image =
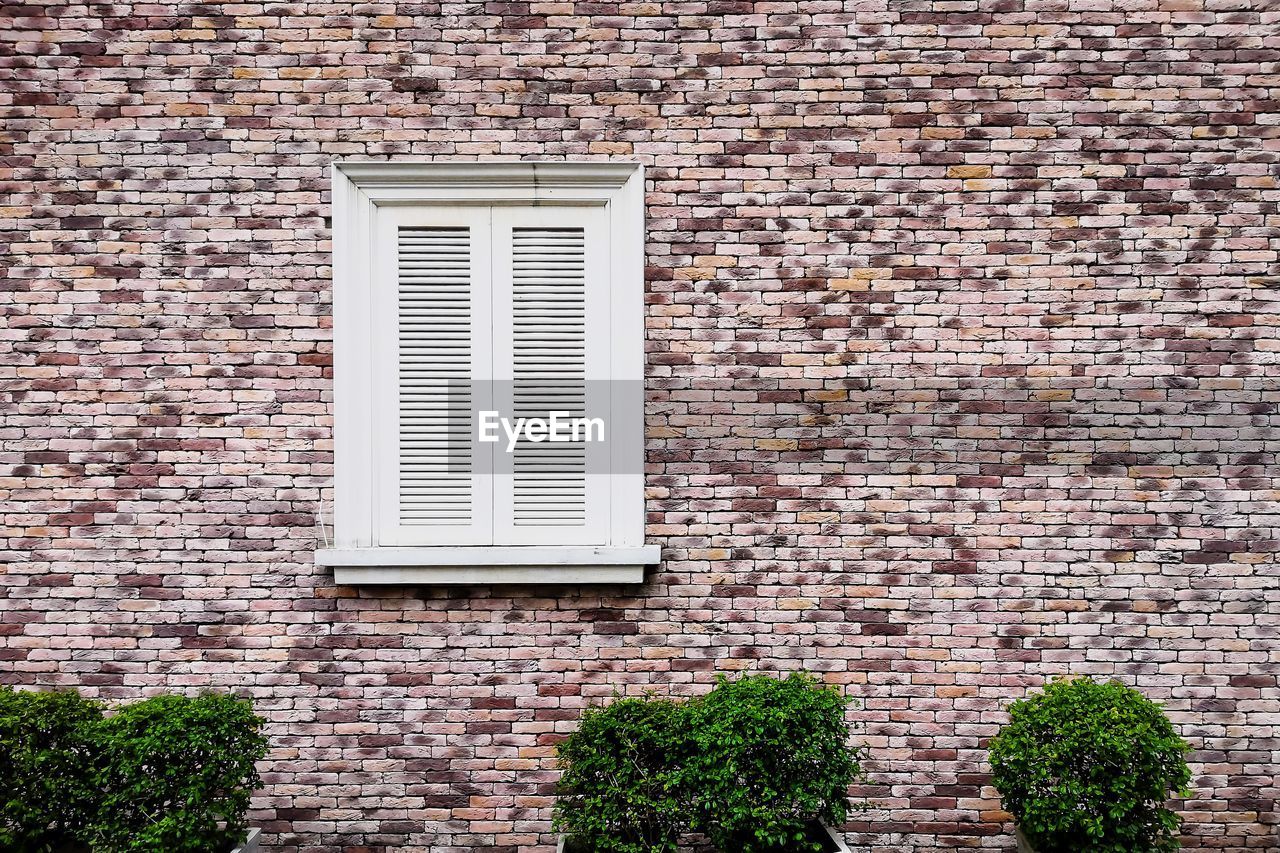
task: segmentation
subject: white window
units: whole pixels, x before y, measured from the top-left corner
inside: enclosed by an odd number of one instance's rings
[[[317,551],[317,563],[333,566],[338,583],[529,583],[638,582],[659,551],[643,542],[643,174],[638,163],[480,162],[338,162],[333,167],[335,422],[335,475],[332,547]]]

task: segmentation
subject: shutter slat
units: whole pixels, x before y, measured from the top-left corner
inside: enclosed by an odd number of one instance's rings
[[[412,526],[465,525],[471,523],[474,505],[471,446],[472,421],[471,400],[473,359],[470,236],[468,228],[400,228],[398,232],[397,282],[399,394],[399,523]]]
[[[583,228],[518,228],[512,228],[512,306],[513,400],[515,416],[547,419],[554,410],[570,418],[586,416],[586,270],[585,236]],[[514,451],[512,502],[515,526],[584,526],[587,514],[586,448],[583,442],[520,442]]]

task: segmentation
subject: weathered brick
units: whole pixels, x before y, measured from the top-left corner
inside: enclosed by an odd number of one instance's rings
[[[1280,268],[1277,14],[1264,3],[1012,4],[780,2],[162,5],[126,3],[14,8],[0,55],[0,239],[5,257],[0,283],[0,653],[7,683],[78,687],[108,699],[211,686],[255,697],[275,744],[253,812],[274,852],[389,849],[550,851],[555,747],[587,705],[620,692],[695,696],[721,671],[815,669],[856,696],[874,761],[862,794],[878,807],[850,825],[857,845],[913,853],[1013,849],[982,753],[1007,702],[1062,671],[1119,678],[1163,702],[1196,749],[1184,845],[1230,853],[1275,849],[1280,606],[1275,589]],[[648,532],[667,560],[642,588],[339,589],[311,558],[332,501],[328,165],[336,157],[640,159],[647,170]]]

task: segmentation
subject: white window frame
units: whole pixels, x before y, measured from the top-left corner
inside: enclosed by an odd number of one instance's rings
[[[448,546],[391,547],[379,544],[378,494],[375,482],[377,435],[385,426],[374,404],[374,346],[389,330],[377,330],[370,297],[377,257],[376,213],[380,206],[469,204],[508,205],[567,204],[601,206],[608,220],[611,354],[610,380],[614,380],[615,412],[643,412],[644,340],[643,271],[644,253],[643,166],[631,162],[460,161],[335,161],[332,166],[334,394],[334,486],[332,547],[317,549],[316,564],[334,568],[336,583],[350,584],[638,583],[643,580],[645,566],[658,563],[660,548],[644,545],[643,441],[611,442],[611,491],[608,545]]]

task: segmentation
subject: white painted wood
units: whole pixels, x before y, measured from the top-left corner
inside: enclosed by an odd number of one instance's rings
[[[257,828],[248,829],[246,840],[240,845],[234,848],[230,853],[256,853],[259,848],[259,843],[261,830]]]
[[[647,545],[638,547],[542,546],[441,547],[388,547],[341,549],[322,549],[317,552],[317,564],[330,566],[383,566],[432,567],[462,565],[551,567],[605,565],[656,565],[660,559],[660,546]]]
[[[609,410],[609,283],[607,215],[596,207],[514,207],[494,209],[494,366],[502,388],[514,395],[503,407],[514,417],[547,418],[553,410],[574,417],[599,416],[607,427],[613,419]],[[513,454],[497,451],[505,464],[495,482],[495,542],[499,544],[541,545],[609,544],[611,483],[608,441],[575,444],[521,441]]]
[[[661,550],[657,545],[632,548],[521,547],[483,548],[373,548],[342,551],[334,549],[318,552],[317,559],[321,564],[335,567],[335,581],[340,584],[459,585],[562,583],[570,584],[643,583],[646,566],[658,564]]]
[[[610,388],[614,398],[611,403],[616,440],[609,445],[613,457],[611,465],[610,542],[615,545],[641,545],[644,541],[644,348],[645,326],[644,284],[644,241],[645,229],[643,168],[636,167],[613,195],[609,203],[610,289]]]
[[[334,543],[340,547],[371,547],[377,542],[374,530],[374,496],[372,473],[374,469],[373,378],[371,342],[371,267],[372,219],[375,207],[354,182],[347,179],[336,163],[330,172],[332,176],[334,361]]]
[[[335,396],[335,484],[334,549],[317,553],[318,564],[342,565],[338,557],[393,546],[449,547],[523,543],[531,548],[578,544],[639,547],[643,542],[643,207],[643,170],[639,164],[514,161],[458,162],[340,161],[333,165]],[[402,483],[398,407],[385,402],[401,394],[398,292],[388,265],[398,265],[396,234],[386,223],[426,225],[467,222],[473,233],[473,294],[490,304],[475,307],[495,320],[506,315],[494,304],[493,286],[511,288],[511,275],[495,278],[489,265],[511,247],[476,249],[502,227],[551,227],[551,223],[582,222],[588,274],[587,327],[609,344],[588,349],[589,376],[630,381],[610,384],[609,421],[634,432],[620,441],[610,435],[610,462],[592,466],[612,473],[588,476],[585,523],[516,531],[515,510],[502,510],[494,494],[472,496],[478,503],[465,531],[445,525],[407,524],[402,498],[425,486]],[[549,561],[529,550],[523,564],[535,570]],[[477,375],[503,370],[496,361],[482,368],[477,357]],[[469,550],[446,556],[450,562],[479,555]],[[494,509],[483,526],[479,523],[485,503]],[[419,563],[442,568],[433,582],[443,582],[443,563]],[[506,222],[506,226],[479,226],[478,220]],[[492,354],[496,345],[492,337],[480,350]]]
[[[336,567],[334,571],[335,583],[342,585],[367,585],[468,586],[565,584],[579,586],[591,584],[639,584],[644,582],[644,567],[640,565],[604,565],[548,567],[526,566],[496,566],[460,564],[452,566],[422,567]]]
[[[468,419],[446,448],[441,442],[450,430],[439,421],[447,415],[468,416],[474,408],[487,408],[492,367],[489,210],[482,207],[415,206],[378,211],[376,264],[379,272],[372,343],[375,372],[376,467],[374,473],[379,545],[492,544],[493,480],[482,473],[490,469],[493,446],[475,441],[475,423]],[[471,386],[465,401],[457,393],[469,381]]]
[[[595,200],[606,200],[642,171],[640,163],[620,161],[536,161],[532,160],[428,161],[342,160],[333,164],[346,179],[368,192],[385,194],[397,190],[407,190],[416,198],[430,197],[455,201],[479,198],[510,198],[530,201],[578,195]]]
[[[851,849],[847,844],[843,835],[831,827],[824,824],[822,828],[829,838],[834,847],[835,853],[852,853]]]

